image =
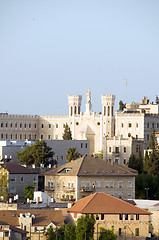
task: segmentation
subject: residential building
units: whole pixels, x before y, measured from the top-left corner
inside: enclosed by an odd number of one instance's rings
[[[7,163],[5,164],[1,164],[0,167],[0,172],[2,172],[7,173],[9,182],[8,183],[8,190],[9,196],[13,196],[18,195],[19,197],[23,197],[25,193],[25,191],[24,187],[30,185],[35,184],[35,190],[39,189],[38,188],[38,176],[37,172],[36,172],[31,169],[29,169],[18,164],[12,163]]]
[[[44,174],[45,176],[45,192],[49,194],[55,201],[72,200],[78,200],[95,192],[103,191],[104,192],[117,197],[125,199],[130,199],[135,198],[135,176],[137,175],[137,171],[134,170],[122,165],[112,162],[111,163],[105,160],[100,159],[91,157],[85,156],[69,163],[63,165],[55,169],[52,169]]]
[[[57,163],[58,166],[66,163],[67,162],[66,157],[67,153],[67,149],[72,148],[76,148],[78,153],[82,156],[89,155],[89,140],[45,140],[46,144],[51,148],[54,153],[54,159],[56,159]],[[34,141],[0,141],[0,160],[3,162],[7,162],[18,163],[18,159],[17,152],[22,152],[26,147],[30,146],[36,142]]]
[[[11,210],[9,211],[5,210],[1,210],[0,213],[0,219],[3,219],[3,224],[5,225],[9,225],[13,227],[18,229],[19,231],[22,230],[26,232],[27,230],[27,237],[30,237],[30,239],[35,240],[41,239],[42,240],[46,240],[46,237],[45,232],[46,234],[48,228],[51,227],[56,228],[54,227],[58,227],[63,224],[64,224],[64,222],[61,210],[50,210],[52,209],[46,210],[34,210],[28,209],[30,210]],[[19,238],[15,238],[15,239],[17,240]],[[13,238],[9,238],[13,240]],[[6,232],[8,232],[7,229]]]
[[[17,228],[14,226],[12,226],[6,223],[3,223],[1,220],[0,222],[0,240],[27,240],[27,236],[26,238],[27,231]]]
[[[147,211],[139,208],[131,204],[102,192],[97,192],[75,202],[72,207],[68,209],[68,214],[71,216],[75,223],[79,217],[84,216],[88,214],[94,215],[96,221],[95,226],[95,233],[99,232],[101,226],[106,229],[113,229],[115,234],[117,235],[117,239],[144,239],[149,236],[150,226],[150,213]]]
[[[140,152],[143,158],[144,156],[144,140],[142,139],[137,139],[133,137],[132,136],[127,138],[119,137],[114,136],[113,138],[107,138],[106,136],[103,146],[103,159],[106,159],[120,164],[124,164],[125,165],[129,160],[130,155],[133,154],[137,157],[139,156],[139,154]]]

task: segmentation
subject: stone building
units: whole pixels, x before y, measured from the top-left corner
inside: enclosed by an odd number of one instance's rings
[[[115,120],[114,113],[115,95],[101,95],[102,103],[102,112],[98,114],[93,112],[92,108],[91,99],[91,94],[89,89],[87,92],[87,100],[85,113],[81,111],[81,107],[82,95],[68,95],[69,111],[69,116],[52,116],[12,115],[5,113],[0,113],[0,140],[21,140],[25,141],[26,139],[33,140],[42,139],[47,140],[56,139],[62,139],[65,124],[68,123],[71,130],[73,139],[84,140],[90,140],[90,153],[95,153],[103,149],[103,136],[107,135],[111,137],[114,136],[114,128]]]
[[[90,154],[98,152],[105,149],[106,151],[105,142],[105,138],[110,139],[115,136],[125,140],[124,145],[130,147],[130,142],[128,138],[131,137],[138,139],[141,145],[140,139],[143,143],[143,148],[147,150],[150,138],[152,125],[157,132],[159,129],[159,104],[150,103],[148,99],[144,98],[141,104],[131,103],[133,104],[127,104],[125,109],[122,111],[114,111],[115,99],[115,95],[101,95],[101,112],[97,113],[92,110],[91,93],[89,89],[88,89],[86,97],[85,112],[81,111],[82,95],[68,95],[68,103],[69,107],[67,116],[57,116],[19,115],[11,115],[7,113],[0,113],[0,140],[24,140],[29,139],[35,140],[39,139],[48,140],[56,139],[54,140],[62,139],[65,124],[68,123],[71,130],[73,139],[76,140],[89,140],[90,144]],[[125,143],[127,138],[127,144]],[[133,151],[133,146],[131,148]]]
[[[147,211],[139,208],[131,204],[102,192],[98,192],[77,201],[72,207],[68,209],[68,212],[72,217],[75,223],[79,217],[83,215],[89,214],[93,214],[96,220],[95,227],[95,231],[96,235],[95,236],[99,235],[100,227],[107,229],[113,229],[115,234],[117,235],[117,239],[144,239],[149,236],[150,226],[150,213]]]
[[[113,162],[111,163],[105,160],[85,156],[69,163],[63,165],[55,169],[53,169],[45,173],[45,192],[49,194],[55,201],[78,200],[95,192],[101,191],[122,199],[130,199],[135,198],[135,177],[137,173],[136,171],[132,169],[122,165],[117,164]]]
[[[8,192],[9,196],[13,196],[18,195],[19,197],[23,197],[25,193],[25,191],[24,187],[30,185],[35,184],[35,190],[39,189],[38,188],[38,173],[26,167],[21,166],[18,164],[11,163],[7,163],[5,164],[1,164],[0,167],[0,172],[5,173],[7,173],[9,182],[8,183]]]

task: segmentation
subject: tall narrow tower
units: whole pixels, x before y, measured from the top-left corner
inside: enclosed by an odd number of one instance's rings
[[[82,96],[80,95],[68,95],[69,111],[69,117],[71,116],[75,116],[80,114],[81,108],[81,104]]]
[[[102,113],[103,119],[105,123],[105,125],[103,127],[103,132],[105,136],[110,136],[110,137],[114,136],[115,132],[115,124],[114,111],[115,99],[115,95],[103,95],[101,96],[102,102]]]

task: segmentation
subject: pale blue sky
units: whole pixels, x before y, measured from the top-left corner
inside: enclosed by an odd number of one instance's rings
[[[120,99],[126,102],[141,102],[142,96],[148,96],[151,101],[155,101],[156,94],[159,95],[159,0],[65,0],[0,0],[0,75],[1,91],[0,112],[8,111],[11,114],[64,115],[68,114],[68,102],[67,98],[68,94],[79,94],[83,95],[82,106],[82,110],[85,111],[86,95],[87,88],[91,88],[93,110],[97,112],[101,111],[101,94],[116,94],[116,109]],[[125,81],[126,78],[128,83],[126,88]]]

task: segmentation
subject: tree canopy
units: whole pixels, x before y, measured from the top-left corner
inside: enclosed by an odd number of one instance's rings
[[[85,215],[87,216],[82,216],[78,218],[77,222],[76,231],[76,240],[81,240],[86,239],[88,240],[93,238],[94,231],[95,219],[93,215]]]
[[[113,230],[109,230],[102,227],[101,226],[100,231],[99,240],[116,240],[117,238],[117,236],[115,235]]]
[[[81,155],[78,153],[76,148],[71,148],[67,149],[66,161],[67,160],[69,162],[76,159]]]
[[[47,231],[47,240],[57,240],[55,239],[62,240],[75,240],[76,238],[75,229],[76,227],[70,223],[69,223],[65,225],[62,225],[58,228],[53,229],[52,227],[48,228]]]
[[[67,123],[64,125],[64,130],[63,137],[62,135],[63,140],[72,140],[72,134],[70,128]]]
[[[119,110],[123,111],[122,110],[126,107],[126,103],[125,105],[121,99],[119,102]]]
[[[147,150],[145,154],[144,165],[144,169],[145,173],[155,176],[159,175],[159,148],[155,134],[154,128],[152,128],[150,140],[149,147],[150,149],[149,154]]]
[[[25,191],[24,199],[25,197],[25,199],[30,198],[28,199],[33,200],[34,194],[34,192],[36,184],[35,183],[31,185],[29,185],[24,187]]]
[[[52,158],[53,158],[54,153],[50,147],[48,147],[45,141],[36,141],[34,145],[33,143],[32,145],[25,148],[24,151],[17,153],[18,159],[18,161],[23,163],[28,166],[29,165],[33,165],[33,164],[38,167],[40,166],[40,164],[48,165],[48,160]]]
[[[128,167],[132,168],[138,171],[138,172],[140,175],[143,171],[143,159],[141,153],[141,151],[139,151],[139,154],[137,158],[134,154],[132,154],[130,155],[129,160],[127,166],[128,164]]]
[[[6,201],[8,196],[8,185],[9,181],[7,172],[4,172],[2,167],[1,169],[0,167],[0,170],[3,170],[1,171],[0,172],[0,200]]]

